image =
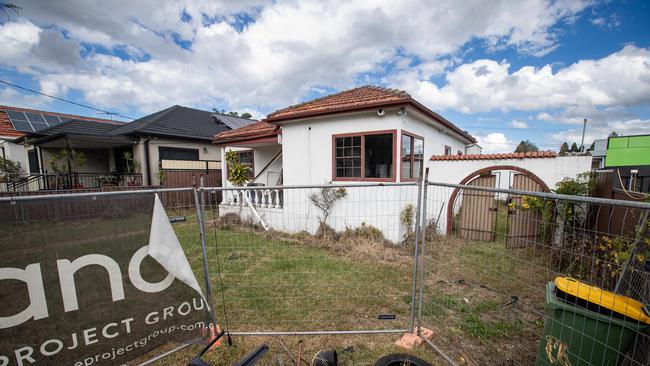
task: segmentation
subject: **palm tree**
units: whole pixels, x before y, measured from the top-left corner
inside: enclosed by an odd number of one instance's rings
[[[22,10],[23,9],[19,6],[14,4],[2,2],[0,2],[0,13],[2,13],[8,18],[10,17],[12,13],[14,14],[18,14],[20,10]]]

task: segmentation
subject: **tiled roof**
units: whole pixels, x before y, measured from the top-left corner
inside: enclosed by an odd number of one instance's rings
[[[112,120],[89,117],[61,113],[14,107],[10,106],[0,105],[0,136],[14,138],[19,138],[25,136],[25,132],[16,131],[11,123],[7,114],[5,111],[10,110],[24,112],[29,112],[47,115],[59,116],[59,117],[67,119],[78,119],[97,122],[113,124],[121,124],[124,122],[112,121]]]
[[[225,131],[229,131],[230,127],[215,118],[214,114],[215,113],[176,105],[166,109],[141,118],[109,132],[109,135],[141,134],[174,137],[181,137],[204,140],[212,140],[215,134]]]
[[[72,134],[79,135],[102,136],[108,132],[124,124],[124,123],[117,124],[99,123],[92,121],[73,119],[64,122],[58,125],[41,130],[30,134],[31,135],[40,135],[49,136],[57,134]]]
[[[248,140],[262,137],[266,137],[276,135],[279,133],[279,127],[266,122],[259,122],[247,126],[232,130],[222,132],[214,136],[213,142],[217,144],[221,144],[229,142]]]
[[[443,125],[459,134],[469,141],[476,142],[474,138],[465,131],[460,129],[452,123],[415,100],[405,91],[374,86],[364,86],[357,88],[341,92],[275,111],[268,115],[264,121],[269,122],[287,122],[295,119],[361,110],[373,108],[403,105],[409,105],[437,121]]]
[[[278,110],[269,114],[265,120],[269,122],[290,119],[324,113],[372,106],[383,105],[390,103],[406,102],[412,97],[407,93],[400,90],[383,88],[374,86],[364,86],[357,88],[344,91]]]
[[[436,161],[455,160],[491,160],[514,159],[541,158],[553,158],[557,157],[557,153],[554,151],[546,150],[546,151],[519,153],[509,153],[487,154],[478,154],[456,155],[433,155],[430,160]]]

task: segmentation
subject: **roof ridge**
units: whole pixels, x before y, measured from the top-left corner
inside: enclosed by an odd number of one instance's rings
[[[318,102],[327,99],[339,96],[343,94],[357,91],[361,89],[370,89],[388,92],[400,97],[411,98],[410,94],[403,90],[397,89],[390,89],[385,87],[368,84],[361,86],[337,92],[338,93],[331,94],[316,98],[280,109],[277,110],[267,115],[267,118],[284,111],[295,108],[307,105],[308,104]]]
[[[137,128],[148,126],[155,121],[182,106],[178,105],[174,105],[166,109],[156,112],[150,114],[135,120],[126,124],[121,127],[129,126],[134,123],[142,123]],[[144,120],[148,117],[151,117],[147,120]]]

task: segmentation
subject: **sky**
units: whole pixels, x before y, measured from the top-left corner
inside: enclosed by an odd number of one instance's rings
[[[178,104],[203,109],[248,112],[258,119],[277,109],[342,90],[369,84],[405,90],[414,98],[476,137],[486,153],[513,151],[518,142],[527,138],[543,149],[558,150],[563,142],[580,144],[584,117],[587,121],[585,145],[614,131],[622,135],[650,134],[650,1],[533,0],[339,1],[272,1],[234,0],[160,1],[156,0],[118,1],[75,0],[12,1],[21,8],[17,14],[0,15],[0,79],[69,100],[135,118]],[[126,120],[48,98],[0,84],[0,104]]]

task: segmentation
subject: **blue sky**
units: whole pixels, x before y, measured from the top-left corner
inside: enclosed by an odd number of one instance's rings
[[[437,1],[434,6],[425,1],[276,1],[272,2],[242,1],[107,2],[72,0],[68,1],[15,1],[23,9],[16,15],[0,18],[0,44],[6,45],[0,57],[0,79],[61,97],[136,118],[176,104],[201,108],[246,111],[258,117],[288,105],[360,85],[371,84],[402,89],[479,138],[486,152],[511,151],[517,142],[526,138],[546,149],[557,150],[562,141],[579,142],[583,117],[588,119],[587,144],[614,131],[625,134],[650,133],[650,5],[643,1],[538,0],[475,2]],[[0,103],[100,117],[96,112],[17,90],[0,84]]]

